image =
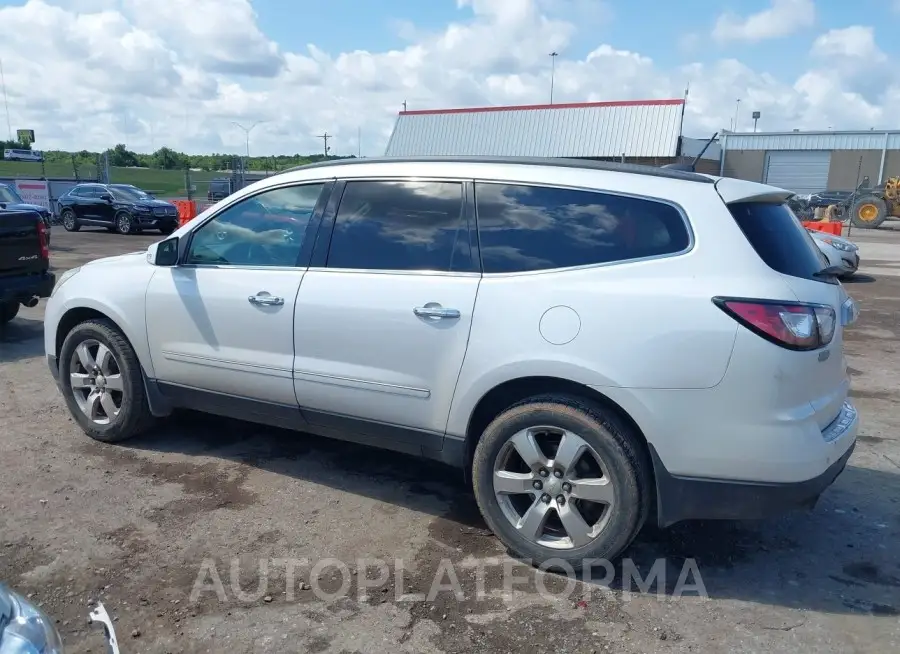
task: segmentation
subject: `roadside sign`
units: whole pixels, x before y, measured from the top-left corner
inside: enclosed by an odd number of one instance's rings
[[[39,180],[27,180],[17,179],[15,183],[17,190],[25,203],[39,205],[51,210],[49,186],[48,182]]]
[[[17,139],[21,144],[26,146],[34,143],[35,139],[35,135],[34,130],[26,129],[17,129]]]

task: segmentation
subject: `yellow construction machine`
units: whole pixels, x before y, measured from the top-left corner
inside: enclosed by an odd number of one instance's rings
[[[900,217],[900,177],[891,177],[882,184],[870,189],[860,188],[854,196],[848,212],[848,216],[853,226],[872,229],[879,227],[888,217]]]

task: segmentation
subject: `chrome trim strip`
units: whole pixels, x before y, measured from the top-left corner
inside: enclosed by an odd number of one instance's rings
[[[426,399],[430,398],[430,390],[362,379],[345,377],[294,369],[295,381],[306,381],[362,390],[366,390]],[[311,377],[315,379],[300,379],[303,377]]]
[[[165,359],[185,363],[191,363],[210,367],[254,373],[283,373],[276,376],[291,378],[293,372],[291,368],[271,366],[219,358],[175,352],[163,349],[162,354]],[[245,368],[250,368],[255,370],[242,370]]]

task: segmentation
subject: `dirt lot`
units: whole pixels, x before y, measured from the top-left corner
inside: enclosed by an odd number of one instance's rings
[[[404,456],[220,419],[184,414],[149,436],[121,447],[90,442],[72,422],[45,366],[42,341],[42,306],[23,312],[0,337],[0,578],[41,604],[57,621],[70,652],[103,652],[101,630],[85,625],[90,604],[100,598],[115,617],[123,652],[521,652],[886,652],[900,648],[900,410],[894,398],[900,375],[896,338],[900,332],[900,232],[854,233],[861,245],[865,273],[847,287],[863,309],[845,344],[864,427],[849,467],[813,511],[759,523],[688,523],[663,531],[647,528],[618,565],[612,585],[575,583],[569,593],[564,579],[515,565],[485,528],[472,499],[455,471]],[[54,229],[54,264],[61,270],[96,257],[141,249],[158,237],[122,237],[104,232],[67,233]],[[708,598],[679,586],[679,575],[693,560]],[[635,572],[646,581],[654,569],[665,577],[643,590],[628,581]],[[429,593],[436,577],[445,584],[432,600],[403,597],[404,593]],[[448,561],[458,576],[463,599],[454,596]]]

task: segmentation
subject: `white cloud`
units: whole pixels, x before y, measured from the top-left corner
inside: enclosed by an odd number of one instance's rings
[[[874,27],[857,25],[839,29],[833,29],[815,39],[810,53],[816,56],[826,58],[836,58],[849,57],[877,63],[888,59],[875,42]]]
[[[755,42],[787,36],[810,26],[815,22],[815,8],[813,0],[773,0],[771,7],[759,12],[745,17],[729,12],[720,15],[716,22],[712,35],[715,40],[721,43],[738,41]]]
[[[871,28],[854,26],[821,34],[810,46],[812,69],[794,78],[774,76],[731,58],[679,66],[600,41],[582,58],[569,56],[586,0],[458,0],[475,18],[460,19],[438,31],[424,31],[408,23],[401,24],[405,46],[392,51],[372,52],[351,49],[330,55],[313,43],[292,50],[277,44],[259,28],[249,0],[31,0],[23,5],[0,9],[5,38],[0,42],[13,128],[35,128],[38,147],[99,150],[122,142],[143,152],[165,145],[189,152],[244,152],[245,135],[230,123],[259,124],[251,133],[252,154],[320,152],[322,132],[329,132],[334,153],[356,153],[359,128],[363,154],[381,155],[404,100],[413,109],[547,102],[549,94],[551,49],[562,53],[556,63],[554,101],[565,102],[680,97],[690,83],[685,125],[687,135],[703,136],[730,125],[737,97],[742,99],[738,127],[749,128],[749,112],[761,110],[760,129],[894,126],[893,107],[900,94],[900,70],[878,47]]]

